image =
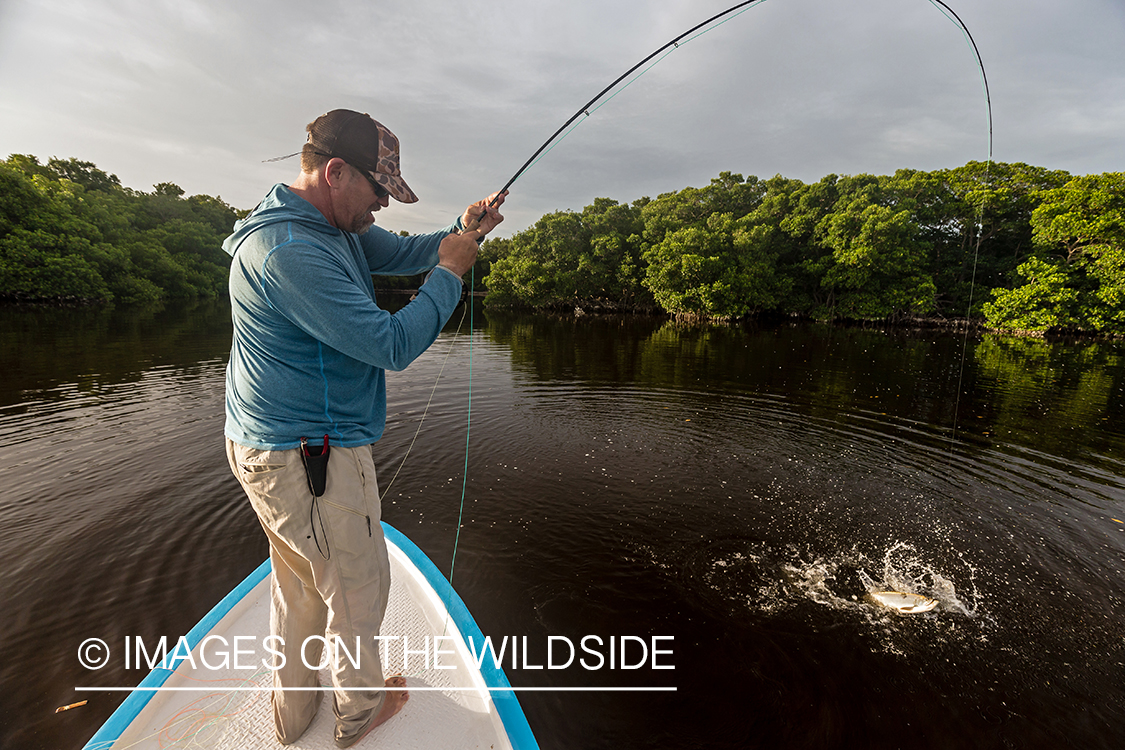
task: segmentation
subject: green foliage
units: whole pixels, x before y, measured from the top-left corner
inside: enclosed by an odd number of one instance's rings
[[[1042,332],[1055,328],[1072,327],[1077,319],[1077,304],[1080,294],[1069,285],[1070,279],[1065,264],[1051,262],[1037,257],[1032,257],[1018,268],[1016,273],[1027,282],[1013,289],[992,289],[993,301],[984,305],[984,311],[989,325],[997,329]]]
[[[1106,173],[1075,178],[1039,193],[1039,205],[1031,212],[1030,223],[1037,254],[1019,267],[1018,272],[1025,282],[1011,289],[998,289],[993,292],[993,303],[984,307],[989,325],[995,328],[1040,331],[1071,329],[1119,334],[1125,332],[1125,173]]]
[[[218,198],[202,195],[183,197],[185,191],[171,183],[159,183],[150,195],[121,187],[119,179],[86,161],[51,159],[44,165],[33,155],[13,155],[0,164],[0,299],[39,300],[57,299],[129,303],[150,302],[165,298],[213,297],[224,293],[230,260],[220,245],[237,218],[235,210]]]
[[[1020,163],[993,163],[971,162],[961,168],[931,173],[941,179],[943,193],[929,218],[930,225],[939,236],[934,242],[931,269],[939,290],[938,308],[947,315],[981,315],[980,303],[988,294],[976,294],[973,311],[968,308],[974,285],[978,291],[1007,287],[1015,277],[1015,269],[1033,254],[1035,247],[1032,239],[1031,214],[1040,203],[1043,192],[1064,185],[1070,178],[1069,174]]]
[[[816,227],[820,240],[832,253],[832,262],[825,270],[820,283],[831,295],[827,312],[833,316],[864,319],[873,319],[930,313],[934,307],[935,285],[926,271],[926,245],[918,239],[919,229],[908,210],[898,210],[881,204],[877,183],[870,183],[841,198],[833,212],[825,216]]]
[[[96,191],[110,192],[121,188],[120,181],[116,175],[109,174],[99,169],[91,162],[80,161],[76,159],[60,160],[52,157],[47,163],[47,170],[60,180],[67,180],[81,186],[87,190]]]
[[[481,253],[489,267],[484,283],[488,290],[486,303],[491,305],[561,307],[580,305],[608,305],[633,309],[653,306],[652,298],[643,287],[644,261],[640,254],[641,209],[600,197],[580,213],[558,212],[544,216],[531,228],[506,240],[492,240],[485,243]]]
[[[789,281],[779,276],[777,270],[777,252],[773,243],[775,228],[767,224],[760,224],[747,217],[737,220],[724,213],[713,214],[705,226],[689,226],[670,233],[645,253],[648,266],[645,282],[662,308],[669,312],[712,317],[738,317],[776,308],[791,286]]]
[[[887,319],[921,316],[982,318],[994,328],[1042,331],[1065,329],[1125,334],[1125,172],[1079,177],[1025,164],[971,162],[957,169],[932,171],[900,170],[889,176],[827,176],[813,185],[779,176],[764,180],[724,171],[704,188],[689,188],[624,205],[603,197],[582,211],[551,214],[510,239],[490,240],[482,250],[491,305],[561,307],[596,300],[608,307],[632,308],[655,304],[668,313],[718,318],[774,313],[818,318]]]
[[[1075,178],[1058,187],[1042,192],[1040,205],[1032,212],[1031,223],[1037,245],[1065,254],[1069,263],[1078,253],[1094,254],[1120,247],[1125,239],[1125,173],[1119,172]]]
[[[39,229],[31,230],[18,227],[0,240],[0,288],[8,296],[38,298],[45,297],[73,299],[106,299],[109,295],[109,290],[103,278],[83,255],[83,251],[90,249],[89,243],[80,238],[54,235]]]

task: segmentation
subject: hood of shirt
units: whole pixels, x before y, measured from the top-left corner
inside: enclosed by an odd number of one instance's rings
[[[328,236],[338,236],[343,232],[329,223],[317,208],[281,183],[275,185],[261,202],[244,218],[236,222],[232,233],[222,244],[223,250],[233,257],[242,241],[254,231],[267,225],[286,222],[295,222],[312,231],[322,233]]]

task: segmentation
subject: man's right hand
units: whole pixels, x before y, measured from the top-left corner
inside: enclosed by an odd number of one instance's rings
[[[451,234],[444,238],[439,245],[439,264],[460,277],[469,271],[475,262],[479,251],[479,241],[483,234],[475,230],[471,230],[458,234]]]

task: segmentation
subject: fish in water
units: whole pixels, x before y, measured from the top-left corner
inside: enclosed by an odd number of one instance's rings
[[[939,602],[935,599],[926,597],[918,594],[890,591],[873,592],[868,595],[880,604],[897,610],[904,613],[918,613],[927,612],[935,608]]]

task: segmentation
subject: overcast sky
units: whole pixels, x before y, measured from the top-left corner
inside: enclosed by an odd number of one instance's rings
[[[298,160],[262,162],[300,149],[308,121],[338,106],[368,112],[400,136],[404,176],[422,202],[381,211],[378,224],[394,230],[426,231],[445,224],[471,201],[499,188],[571,113],[629,67],[686,29],[734,4],[734,0],[499,0],[471,4],[442,0],[258,0],[0,0],[0,152],[89,160],[139,191],[165,181],[250,209],[274,182],[291,182]],[[976,60],[962,32],[927,0],[769,0],[680,48],[586,120],[514,185],[499,236],[510,235],[552,210],[580,209],[601,195],[624,201],[705,184],[721,171],[815,181],[827,174],[890,173],[899,168],[950,168],[988,157],[987,109]],[[1125,0],[947,0],[976,38],[987,71],[995,122],[994,157],[1083,174],[1125,170]]]

